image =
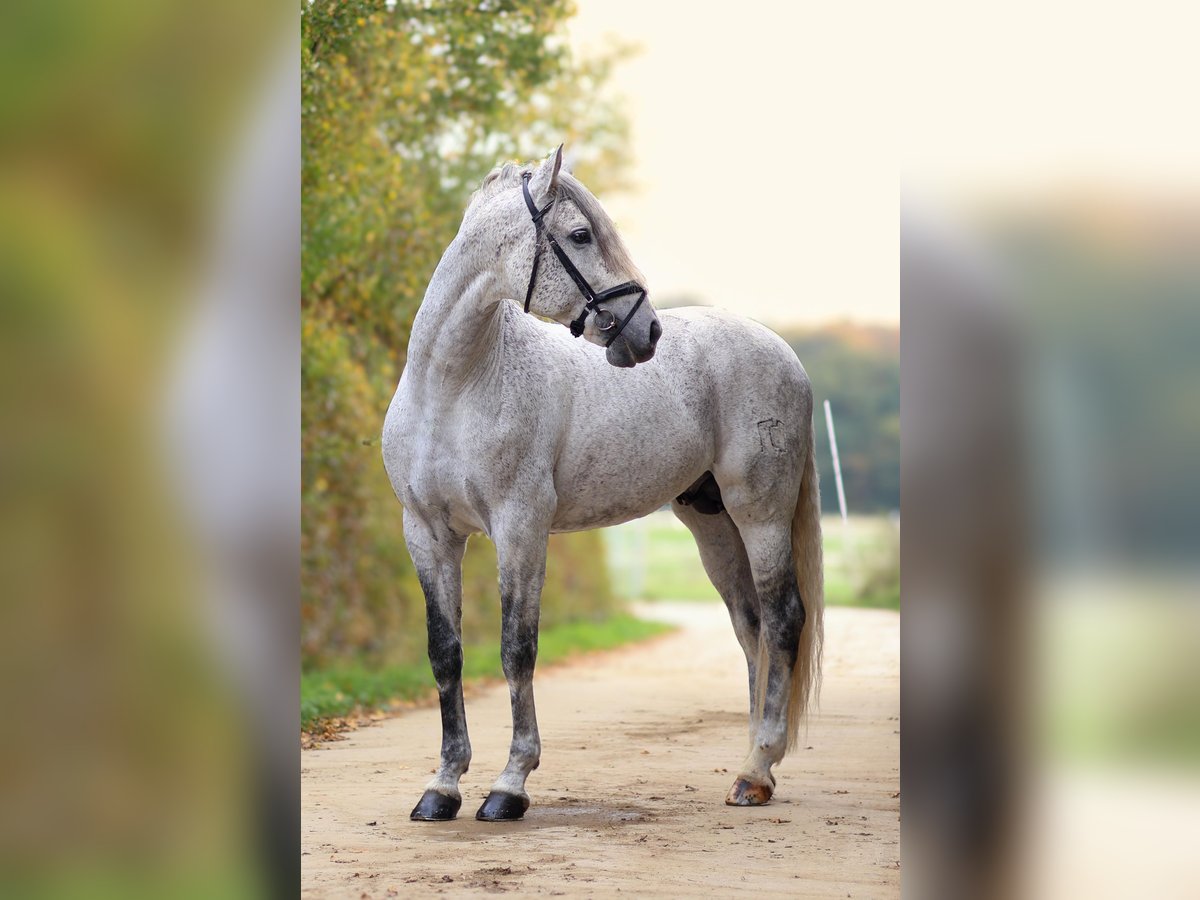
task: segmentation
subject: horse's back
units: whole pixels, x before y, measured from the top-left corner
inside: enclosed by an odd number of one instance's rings
[[[799,401],[799,410],[811,405],[811,385],[807,374],[792,348],[774,331],[748,318],[721,310],[704,307],[686,307],[659,311],[663,324],[663,336],[660,342],[660,359],[663,365],[687,368],[711,384],[711,388],[724,398],[745,401],[759,397],[786,410]]]
[[[769,374],[786,379],[791,387],[808,386],[808,377],[791,347],[771,329],[749,318],[722,310],[706,307],[684,307],[659,311],[663,324],[663,341],[667,341],[666,353],[671,354],[672,344],[686,343],[693,352],[699,351],[698,363],[708,369],[729,375],[740,376],[755,368],[763,375]]]

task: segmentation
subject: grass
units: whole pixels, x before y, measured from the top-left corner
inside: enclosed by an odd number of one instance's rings
[[[720,601],[719,595],[708,580],[691,533],[669,512],[656,512],[647,518],[604,530],[614,589],[628,599],[653,601],[664,600]],[[900,609],[898,539],[896,527],[883,516],[852,517],[845,525],[837,516],[823,519],[826,604]]]
[[[347,664],[301,674],[301,714],[303,731],[313,731],[324,720],[348,716],[357,710],[377,709],[398,701],[409,701],[429,696],[436,688],[427,660],[411,664],[372,668],[357,664]],[[642,620],[627,614],[618,614],[599,622],[577,622],[546,628],[539,635],[538,665],[552,664],[579,653],[606,649],[656,636],[672,629],[670,625]],[[464,678],[468,680],[503,678],[499,642],[464,648]]]

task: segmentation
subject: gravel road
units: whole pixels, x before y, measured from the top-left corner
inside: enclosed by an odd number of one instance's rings
[[[416,824],[407,818],[435,763],[440,737],[437,709],[416,709],[302,753],[302,880],[304,896],[370,898],[438,893],[467,894],[724,896],[745,894],[814,897],[896,897],[900,891],[899,708],[899,615],[891,611],[828,608],[825,673],[820,712],[797,751],[779,767],[776,799],[763,808],[730,808],[722,803],[746,749],[746,699],[744,661],[723,608],[716,604],[654,604],[638,613],[675,622],[681,629],[661,639],[547,668],[534,679],[543,746],[541,767],[528,780],[533,806],[519,823],[484,824],[472,817],[507,758],[510,722],[506,687],[499,683],[468,691],[467,712],[474,753],[471,770],[463,779],[464,805],[458,821]]]

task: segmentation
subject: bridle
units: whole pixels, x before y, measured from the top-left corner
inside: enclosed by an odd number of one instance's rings
[[[525,171],[522,175],[522,187],[524,199],[536,229],[535,253],[523,310],[528,314],[542,255],[542,239],[543,235],[563,267],[587,301],[581,313],[569,326],[572,336],[579,337],[583,333],[588,315],[594,313],[598,330],[607,335],[611,331],[605,346],[610,346],[621,333],[644,301],[646,294],[645,288],[636,282],[630,281],[597,293],[575,266],[552,234],[544,225],[544,217],[554,204],[553,198],[541,210],[535,205],[528,186],[533,173]],[[604,308],[599,304],[633,293],[641,294],[628,313],[619,323],[613,311]]]

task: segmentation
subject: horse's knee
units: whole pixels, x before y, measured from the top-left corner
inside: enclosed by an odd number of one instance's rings
[[[458,625],[452,615],[452,611],[457,617],[457,609],[450,610],[451,598],[439,590],[434,578],[427,573],[418,573],[426,599],[427,651],[434,676],[440,690],[452,689],[461,679],[463,657]]]
[[[443,613],[433,608],[428,610],[428,654],[433,675],[440,691],[453,690],[461,681],[463,658],[461,640]]]
[[[429,655],[433,674],[437,685],[440,691],[452,691],[461,683],[463,660],[461,645],[457,641],[451,646],[440,647],[436,651],[431,647]]]
[[[536,663],[538,644],[538,630],[536,619],[533,623],[512,621],[505,623],[502,631],[501,652],[502,667],[506,678],[510,683],[521,684],[531,681]]]

